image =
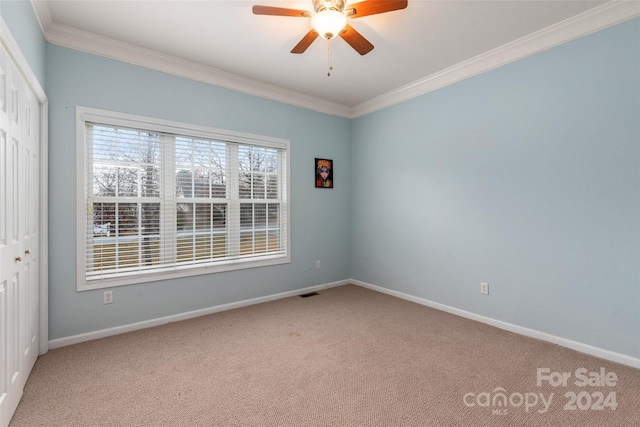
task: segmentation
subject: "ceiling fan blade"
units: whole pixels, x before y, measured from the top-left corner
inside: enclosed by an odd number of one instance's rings
[[[290,52],[296,54],[303,54],[306,50],[318,36],[318,33],[312,29],[303,37],[300,41]]]
[[[284,8],[275,7],[267,6],[254,5],[252,9],[253,13],[257,15],[272,15],[279,16],[302,17],[310,17],[311,15],[309,11],[303,10]]]
[[[354,29],[348,23],[344,31],[340,33],[340,36],[353,48],[361,55],[364,55],[371,51],[374,47],[370,42]]]
[[[356,18],[403,9],[407,7],[408,1],[406,0],[371,0],[367,1],[364,1],[345,6],[345,13],[352,18]]]

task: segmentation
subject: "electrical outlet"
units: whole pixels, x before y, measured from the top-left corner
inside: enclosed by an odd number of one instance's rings
[[[113,291],[111,290],[104,292],[104,304],[109,304],[113,303]]]
[[[316,268],[319,269],[321,268],[321,262],[322,261],[318,260],[316,262]]]
[[[480,290],[481,294],[489,295],[489,284],[486,282],[481,282],[480,286],[481,284]]]

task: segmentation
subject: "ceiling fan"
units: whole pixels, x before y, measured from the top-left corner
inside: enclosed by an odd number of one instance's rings
[[[252,12],[257,15],[269,15],[293,17],[310,18],[312,28],[290,52],[298,55],[304,52],[318,36],[330,40],[338,35],[343,39],[362,56],[371,51],[374,47],[371,43],[347,23],[348,18],[356,18],[403,9],[407,7],[408,0],[369,0],[347,5],[345,0],[312,0],[314,11],[255,5]]]

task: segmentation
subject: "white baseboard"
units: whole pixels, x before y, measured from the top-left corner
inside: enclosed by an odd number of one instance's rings
[[[532,329],[516,325],[449,306],[411,295],[352,279],[350,283],[372,290],[376,291],[423,305],[432,308],[490,325],[505,330],[529,337],[549,342],[606,360],[640,369],[640,358],[630,356],[603,349],[568,339],[556,336]]]
[[[70,345],[138,330],[158,326],[165,324],[189,319],[220,312],[276,300],[339,286],[350,284],[350,280],[338,281],[285,292],[216,306],[163,317],[134,323],[75,335],[52,340],[48,341],[48,349],[50,350]]]
[[[215,306],[183,313],[90,332],[52,340],[48,342],[49,350],[65,346],[161,325],[234,309],[267,302],[348,284],[352,284],[403,299],[432,308],[522,335],[552,343],[603,359],[640,369],[640,359],[575,341],[477,314],[418,297],[357,280],[351,279],[323,284],[266,296]]]

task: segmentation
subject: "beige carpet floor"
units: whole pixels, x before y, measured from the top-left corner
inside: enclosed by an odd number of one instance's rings
[[[53,350],[38,359],[10,426],[372,426],[640,426],[640,370],[598,359],[559,346],[521,336],[360,287],[351,285],[325,290],[310,298],[293,297]],[[554,380],[569,372],[566,385],[551,386],[547,380],[537,385],[537,368],[548,369],[548,377]],[[582,376],[601,382],[609,385],[583,385]]]

